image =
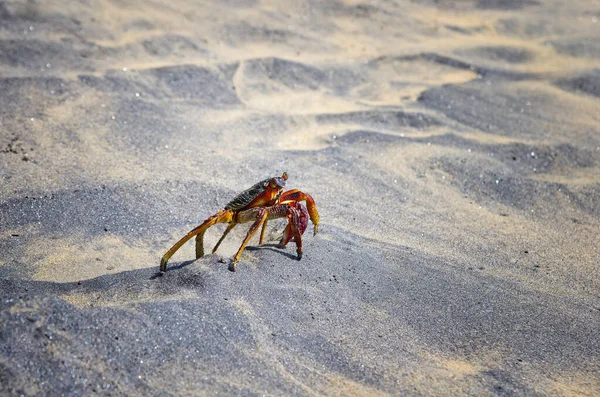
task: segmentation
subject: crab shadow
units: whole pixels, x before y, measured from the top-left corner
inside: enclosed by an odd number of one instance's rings
[[[0,270],[0,289],[2,295],[17,294],[27,294],[42,295],[46,294],[61,295],[74,293],[113,292],[130,288],[157,288],[176,291],[183,284],[190,283],[192,278],[193,284],[203,284],[201,279],[206,276],[205,271],[199,272],[195,269],[189,270],[191,265],[199,260],[193,259],[180,262],[175,262],[169,265],[164,273],[159,271],[157,266],[148,267],[108,274],[85,280],[70,282],[60,282],[33,280],[24,280]],[[270,250],[278,253],[290,259],[298,259],[295,255],[283,251],[275,244],[266,244],[256,247],[246,247],[250,251]],[[207,255],[209,267],[223,266],[231,263],[231,258],[224,258],[218,255]],[[172,276],[164,277],[171,272]]]
[[[167,267],[165,271],[166,272],[158,271],[151,275],[149,279],[152,280],[158,279],[158,278],[162,277],[165,273],[182,269],[194,263],[198,259],[193,259],[195,260],[189,260],[181,262],[175,265],[167,266]]]
[[[258,251],[267,250],[275,252],[280,254],[290,259],[298,259],[297,256],[288,252],[284,251],[285,248],[281,248],[278,244],[262,244],[264,245],[246,247],[245,250],[250,251]]]
[[[177,282],[177,278],[182,276],[179,271],[174,273],[179,277],[163,277],[164,273],[158,272],[158,266],[148,267],[102,275],[94,278],[70,282],[62,282],[19,279],[13,275],[5,278],[0,271],[0,290],[3,294],[24,294],[43,295],[47,294],[58,295],[77,293],[89,293],[98,292],[105,293],[112,292],[129,288],[142,288],[156,286],[162,283],[165,287],[171,283],[175,289]],[[193,264],[196,260],[189,260],[180,263],[176,263],[168,268],[166,272],[181,270]],[[191,273],[187,271],[185,273]]]
[[[291,254],[287,252],[283,251],[279,244],[264,244],[259,246],[250,246],[245,248],[245,251],[257,251],[268,250],[277,253],[286,257],[290,259],[298,260],[297,255]],[[199,259],[193,259],[177,263],[177,264],[168,266],[165,272],[161,272],[159,271],[153,274],[150,278],[150,280],[154,280],[159,278],[165,275],[165,273],[180,270],[192,264]],[[227,264],[231,265],[232,259],[230,258],[225,258],[217,254],[212,254],[213,258],[209,261],[215,262],[222,264]]]

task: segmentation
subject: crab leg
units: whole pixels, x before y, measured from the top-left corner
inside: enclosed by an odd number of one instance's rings
[[[232,223],[228,225],[225,231],[215,246],[212,251],[212,254],[215,254],[218,248],[222,242],[228,234],[238,223]]]
[[[203,256],[203,237],[206,230],[207,229],[217,223],[231,223],[233,220],[233,211],[220,211],[215,215],[211,216],[200,225],[192,230],[171,247],[164,255],[161,260],[160,267],[160,272],[165,272],[166,270],[167,263],[171,256],[183,245],[194,236],[196,236],[196,258]]]
[[[297,189],[293,189],[283,193],[280,197],[278,203],[281,204],[285,204],[302,201],[306,201],[306,204],[310,218],[310,219],[314,225],[314,231],[313,235],[316,235],[318,231],[319,216],[318,212],[316,208],[316,204],[312,196]]]
[[[269,220],[281,218],[287,218],[288,224],[284,231],[284,236],[280,242],[280,247],[284,247],[291,240],[292,235],[297,246],[298,261],[302,258],[302,243],[301,236],[307,225],[309,216],[305,207],[299,203],[295,203],[293,204],[281,204],[266,208],[268,209],[268,214],[265,223]]]
[[[202,229],[197,233],[195,241],[196,245],[196,260],[204,255],[203,238],[205,233],[207,229],[215,224],[220,223],[231,223],[235,221],[233,219],[235,214],[232,210],[227,210],[225,211],[221,211],[215,216],[209,218],[198,228]]]
[[[268,221],[268,220],[269,219],[265,220],[262,226],[259,243],[259,245],[262,245],[264,240],[264,236]]]
[[[255,220],[247,234],[247,235],[239,249],[235,255],[231,264],[228,270],[235,271],[236,265],[241,255],[244,250],[250,239],[256,231],[266,219],[268,215],[269,211],[265,208],[261,208],[258,212],[252,210],[243,212],[238,215],[240,223],[245,223],[251,219],[246,220],[246,215],[251,214],[255,216]]]

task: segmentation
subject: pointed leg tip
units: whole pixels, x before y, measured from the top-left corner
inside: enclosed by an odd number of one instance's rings
[[[160,263],[160,272],[165,274],[167,265],[167,260],[166,260],[163,258]]]
[[[236,272],[236,264],[237,263],[233,262],[229,265],[229,271],[234,272]]]

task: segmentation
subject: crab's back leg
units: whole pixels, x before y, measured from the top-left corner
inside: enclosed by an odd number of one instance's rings
[[[266,219],[268,214],[268,210],[266,208],[262,208],[257,211],[250,210],[252,215],[255,217],[255,221],[248,232],[247,235],[239,249],[235,255],[231,264],[229,268],[231,271],[235,271],[236,265],[241,255],[248,243],[250,239],[257,230]],[[240,212],[240,218],[239,222],[242,223],[249,221],[249,219],[244,219],[246,214]]]
[[[212,251],[212,254],[215,254],[218,248],[222,242],[229,233],[237,224],[238,223],[230,223],[227,227],[225,231],[217,243],[214,247]]]
[[[211,216],[200,225],[189,232],[169,249],[164,255],[161,260],[160,267],[160,272],[165,272],[166,270],[167,263],[171,256],[183,245],[194,236],[196,236],[196,258],[203,256],[203,249],[202,244],[203,236],[206,230],[207,229],[217,223],[231,223],[233,220],[234,211],[220,211],[215,215]]]
[[[319,215],[316,206],[315,202],[311,195],[303,192],[297,189],[293,189],[283,193],[280,197],[279,202],[281,204],[285,204],[293,202],[306,201],[306,204],[310,218],[314,226],[314,231],[313,235],[316,235],[318,231]]]
[[[196,234],[195,244],[196,246],[196,260],[204,255],[203,238],[205,233],[207,229],[215,224],[220,223],[230,223],[234,222],[234,217],[235,213],[231,210],[224,210],[209,218],[200,226],[197,228],[200,230]]]

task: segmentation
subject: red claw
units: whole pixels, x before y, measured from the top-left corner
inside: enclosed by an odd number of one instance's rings
[[[301,236],[308,227],[309,215],[307,208],[302,204],[298,202],[289,204],[298,211],[298,217],[297,228]],[[281,246],[286,246],[293,237],[290,223],[289,222],[284,230],[283,235],[281,242]]]

